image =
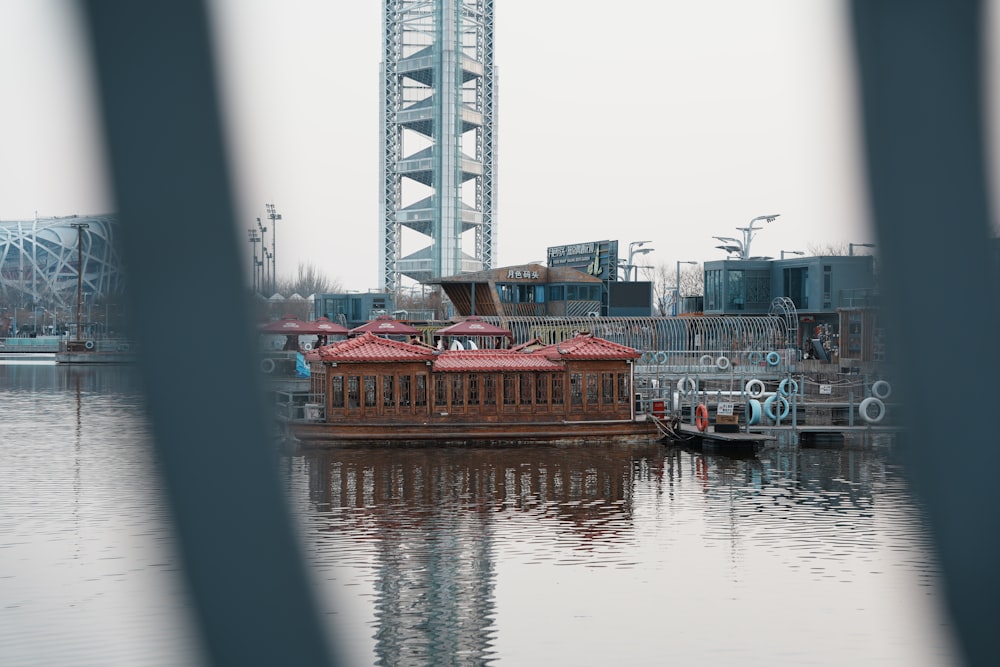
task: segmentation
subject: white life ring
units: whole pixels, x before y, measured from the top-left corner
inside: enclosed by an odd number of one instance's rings
[[[697,387],[695,380],[690,376],[684,376],[677,381],[677,390],[682,394],[687,394],[695,391]]]
[[[709,354],[703,354],[700,359],[700,365],[705,366],[710,366],[715,363],[715,359]]]
[[[874,396],[863,399],[859,406],[859,412],[862,419],[871,424],[879,423],[885,417],[886,411],[885,405],[881,399]],[[878,409],[875,415],[869,414],[869,407],[874,406]]]
[[[761,404],[759,400],[753,398],[747,401],[747,407],[746,411],[747,415],[747,425],[755,425],[759,423],[761,418]]]
[[[84,346],[86,350],[94,350],[96,346],[94,341],[90,340],[89,340],[85,342]]]
[[[311,344],[307,342],[302,345],[302,349],[307,350],[312,350],[313,348],[312,342]]]
[[[886,380],[878,380],[872,384],[871,389],[872,395],[879,399],[887,399],[891,394],[891,385]]]
[[[779,384],[778,390],[781,395],[786,397],[798,392],[798,384],[793,378],[784,378]]]
[[[773,394],[764,401],[763,406],[764,411],[768,418],[774,421],[778,421],[784,419],[788,416],[790,409],[790,405],[788,401],[785,397],[778,394]],[[776,415],[774,409],[774,404],[776,401],[780,401],[782,405],[780,415]]]
[[[759,379],[751,379],[746,384],[744,389],[749,396],[753,399],[758,399],[763,395],[766,389],[764,382]]]
[[[730,366],[730,362],[729,358],[723,355],[718,357],[715,362],[716,367],[721,370],[727,370]]]
[[[779,354],[775,351],[772,351],[767,354],[766,359],[768,366],[777,366],[781,359]]]
[[[275,364],[273,359],[269,358],[261,359],[260,368],[262,372],[268,374],[272,373],[275,369]]]
[[[658,364],[665,364],[667,360],[667,354],[663,351],[659,351],[655,353],[655,357]]]

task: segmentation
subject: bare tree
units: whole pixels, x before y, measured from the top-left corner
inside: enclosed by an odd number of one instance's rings
[[[814,256],[847,256],[849,252],[848,244],[844,243],[837,244],[831,243],[825,244],[809,244],[807,247],[809,253]]]
[[[311,263],[300,262],[295,276],[279,278],[277,282],[277,292],[286,298],[295,293],[305,297],[315,294],[340,292],[342,288],[340,282],[330,278]]]
[[[343,290],[341,283],[330,278],[310,263],[300,262],[295,275],[290,277],[280,277],[277,282],[277,293],[287,299],[279,303],[269,304],[267,309],[271,317],[279,317],[285,315],[291,315],[301,319],[308,319],[310,314],[310,302],[306,299],[313,294],[335,293]],[[288,298],[297,293],[303,300],[292,300]]]
[[[670,316],[674,311],[674,302],[678,294],[676,264],[660,264],[655,267],[655,272],[653,276],[654,290],[654,306],[658,316]],[[691,265],[685,264],[681,266],[679,294],[681,298],[689,296],[701,296],[704,292],[704,272],[702,264]]]

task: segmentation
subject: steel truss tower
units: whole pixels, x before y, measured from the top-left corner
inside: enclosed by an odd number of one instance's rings
[[[382,135],[381,287],[386,291],[397,292],[402,276],[421,282],[429,279],[494,268],[495,82],[493,48],[494,0],[384,0]],[[408,254],[403,254],[404,230]]]

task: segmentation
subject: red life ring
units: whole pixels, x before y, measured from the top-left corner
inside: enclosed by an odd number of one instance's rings
[[[697,405],[695,412],[696,418],[696,426],[699,431],[703,432],[707,429],[709,421],[709,413],[706,405],[702,403]]]

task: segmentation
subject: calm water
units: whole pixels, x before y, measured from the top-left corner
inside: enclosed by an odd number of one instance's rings
[[[782,444],[742,459],[657,446],[635,448],[466,450],[326,451],[285,458],[282,470],[332,634],[351,665],[837,665],[954,666],[927,536],[891,453],[905,443],[884,442],[855,450],[803,449]],[[128,369],[0,364],[0,665],[173,665],[198,663],[197,643],[187,619],[178,566],[152,462],[137,384]]]

